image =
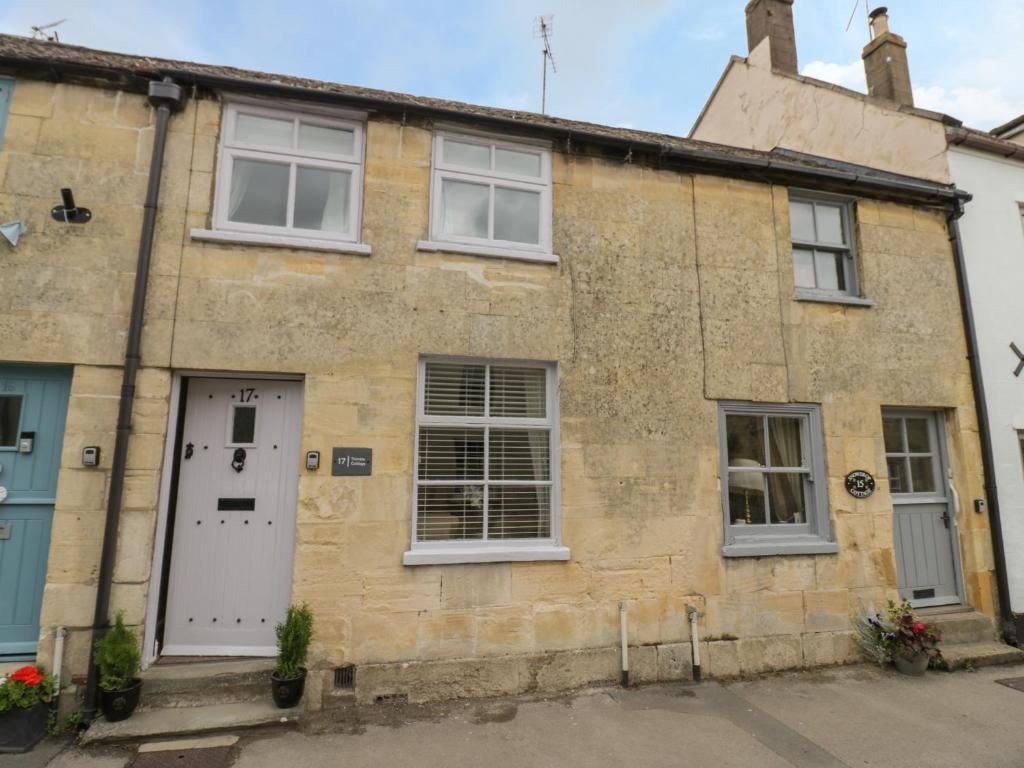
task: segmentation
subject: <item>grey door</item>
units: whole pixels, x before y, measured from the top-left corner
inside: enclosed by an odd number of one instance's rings
[[[916,607],[960,603],[960,598],[955,555],[955,517],[950,497],[941,414],[932,412],[885,410],[883,414],[883,430],[894,517],[894,539],[899,595]]]
[[[275,624],[284,618],[291,595],[302,405],[302,383],[294,381],[216,378],[189,379],[181,452],[164,633],[163,654],[171,655],[273,656],[275,650]]]

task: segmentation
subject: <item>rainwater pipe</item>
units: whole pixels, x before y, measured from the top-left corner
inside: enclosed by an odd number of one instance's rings
[[[109,605],[116,554],[119,520],[123,495],[129,440],[132,430],[131,420],[139,365],[144,313],[168,127],[171,112],[180,110],[186,98],[183,89],[166,76],[162,81],[150,81],[148,89],[148,102],[156,111],[152,151],[141,232],[118,412],[118,417],[99,572],[90,649],[109,623]],[[90,661],[85,694],[83,721],[87,726],[96,717],[99,676],[98,667]]]
[[[67,631],[65,627],[60,626],[55,629],[55,639],[53,661],[53,674],[55,679],[54,686],[54,693],[51,706],[51,710],[55,715],[59,716],[60,696],[62,685],[62,678],[63,658]]]
[[[687,604],[686,608],[689,619],[691,632],[692,660],[692,673],[694,682],[702,682],[701,662],[700,658],[698,621],[699,613],[696,607]]]
[[[622,687],[629,688],[628,636],[627,617],[627,613],[626,602],[620,603],[620,622],[621,644],[621,681]]]

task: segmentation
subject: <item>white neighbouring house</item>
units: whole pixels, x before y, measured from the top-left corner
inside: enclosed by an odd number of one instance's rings
[[[870,14],[872,36],[863,53],[868,93],[862,93],[799,74],[792,17],[793,0],[751,0],[746,7],[749,56],[732,57],[692,130],[690,137],[753,149],[810,153],[835,159],[840,173],[844,163],[868,165],[896,173],[950,183],[974,195],[959,223],[985,393],[1002,530],[1010,608],[1015,614],[1024,614],[1024,303],[1021,293],[1024,282],[1024,115],[989,132],[967,128],[956,118],[914,106],[905,39],[890,31],[887,8],[878,8]],[[961,499],[963,506],[979,505],[983,500]]]

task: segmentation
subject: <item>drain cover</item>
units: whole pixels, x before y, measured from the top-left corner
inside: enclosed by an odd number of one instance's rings
[[[1022,692],[1024,692],[1024,677],[1018,677],[1016,678],[1012,678],[996,680],[995,682],[1015,690]]]
[[[138,754],[128,768],[228,768],[231,747],[208,748],[171,750]]]

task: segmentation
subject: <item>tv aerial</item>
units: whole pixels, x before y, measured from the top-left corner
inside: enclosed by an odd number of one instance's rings
[[[536,16],[534,23],[534,37],[543,39],[542,100],[541,114],[546,114],[546,85],[547,75],[549,64],[553,75],[557,73],[557,69],[551,48],[550,39],[553,32],[553,15]]]
[[[51,42],[60,42],[58,34],[55,28],[64,23],[68,19],[61,19],[57,21],[42,25],[31,27],[33,39]]]

